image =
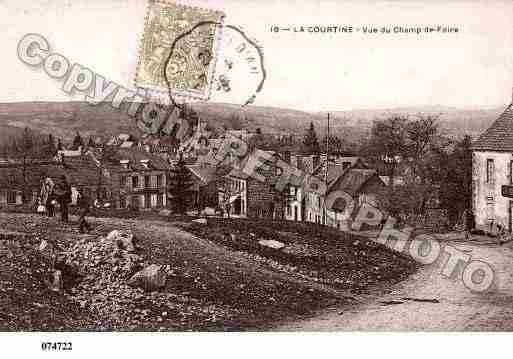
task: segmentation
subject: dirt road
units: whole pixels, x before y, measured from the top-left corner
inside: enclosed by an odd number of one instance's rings
[[[461,279],[461,270],[454,279],[445,278],[440,272],[447,258],[423,268],[403,282],[393,288],[391,293],[384,297],[370,297],[362,304],[328,310],[311,319],[287,324],[277,329],[284,330],[395,330],[427,330],[431,331],[468,330],[513,330],[513,248],[511,244],[502,246],[492,243],[460,242],[448,242],[458,249],[472,256],[472,260],[479,259],[491,264],[496,273],[496,284],[488,294],[473,293],[465,287]]]

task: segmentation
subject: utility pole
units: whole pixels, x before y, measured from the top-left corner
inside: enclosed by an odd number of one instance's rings
[[[327,209],[326,205],[328,184],[329,161],[329,147],[330,125],[330,115],[328,111],[327,118],[327,125],[326,146],[326,158],[325,179],[325,184],[326,192],[324,196],[323,207],[323,224],[327,225]]]

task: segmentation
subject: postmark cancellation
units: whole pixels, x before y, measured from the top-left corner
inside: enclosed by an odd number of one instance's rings
[[[138,63],[135,80],[136,87],[158,92],[166,92],[171,91],[174,95],[205,100],[209,98],[212,85],[221,33],[221,25],[224,19],[224,13],[220,11],[177,4],[169,2],[150,0],[147,6],[143,35],[140,46]]]

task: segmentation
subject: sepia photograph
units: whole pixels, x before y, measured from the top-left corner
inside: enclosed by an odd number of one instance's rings
[[[71,355],[149,355],[144,350],[184,345],[175,355],[213,356],[222,345],[239,357],[259,340],[251,355],[328,355],[327,346],[312,352],[300,348],[329,340],[352,347],[347,353],[377,356],[389,339],[402,348],[401,334],[414,334],[411,347],[425,346],[424,338],[443,341],[458,337],[473,345],[453,355],[477,355],[480,349],[471,349],[491,331],[506,344],[513,325],[513,2],[504,0],[375,0],[261,0],[0,0],[2,58],[0,72],[4,89],[0,93],[0,346],[25,346],[6,352],[15,355],[25,349],[35,357],[64,351]],[[281,351],[266,352],[276,345]]]

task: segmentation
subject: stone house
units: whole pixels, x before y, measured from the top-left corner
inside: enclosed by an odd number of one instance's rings
[[[19,163],[13,163],[0,166],[0,206],[26,206],[35,208],[42,184],[43,180],[48,176],[57,184],[61,181],[64,176],[72,188],[84,190],[96,199],[98,195],[106,197],[110,194],[107,179],[93,156],[89,153],[76,152],[71,154],[67,153],[66,157],[62,152],[54,161],[35,161],[26,165]],[[71,204],[76,204],[76,198],[71,197],[73,200]]]
[[[337,191],[341,191],[350,196],[354,204],[354,208],[349,207],[343,198],[337,199],[329,206],[326,208],[327,214],[325,224],[342,230],[349,229],[351,225],[355,215],[354,211],[361,207],[363,204],[367,204],[378,209],[378,202],[377,195],[386,185],[379,176],[376,170],[365,168],[349,168],[328,186],[328,195]],[[375,223],[376,226],[381,223]]]
[[[167,207],[168,201],[167,180],[170,168],[170,164],[160,156],[152,154],[139,147],[133,148],[116,148],[113,154],[107,159],[102,164],[109,179],[109,183],[111,190],[111,195],[116,208],[134,208],[145,210],[163,208]]]
[[[221,178],[220,173],[221,169],[211,165],[203,163],[186,165],[192,176],[193,182],[193,186],[189,189],[192,193],[193,197],[190,202],[194,208],[204,209],[206,207],[216,208],[218,205],[218,190]]]
[[[476,228],[494,232],[498,224],[512,233],[513,226],[513,104],[510,104],[505,110],[481,136],[472,144],[472,207]]]
[[[271,164],[266,168],[260,167],[256,170],[258,174],[263,176],[265,180],[261,181],[243,171],[249,157],[248,155],[238,166],[233,167],[230,171],[224,178],[224,183],[219,189],[219,193],[220,207],[228,207],[230,216],[240,217],[281,219],[285,217],[284,209],[287,197],[285,193],[276,191],[275,186],[279,169]],[[273,153],[273,157],[277,158],[275,153]]]

